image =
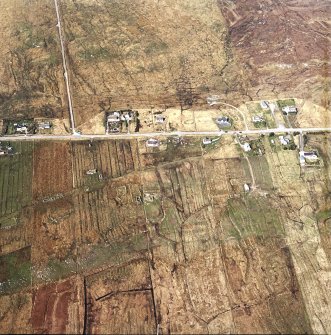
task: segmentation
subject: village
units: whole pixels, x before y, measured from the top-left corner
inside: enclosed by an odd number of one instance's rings
[[[294,99],[271,101],[264,100],[247,103],[245,112],[229,104],[222,104],[216,95],[206,98],[210,109],[205,111],[195,110],[182,110],[168,108],[160,109],[156,108],[135,110],[131,109],[119,109],[105,112],[104,119],[104,133],[110,138],[115,135],[124,134],[137,134],[142,133],[146,134],[151,133],[151,137],[146,140],[145,145],[151,151],[157,152],[165,144],[153,134],[167,135],[177,131],[184,131],[196,132],[198,136],[200,132],[218,132],[222,135],[231,134],[244,156],[260,156],[264,154],[264,149],[260,138],[265,135],[264,130],[266,130],[272,150],[298,150],[298,162],[301,167],[315,167],[320,165],[321,161],[318,150],[311,148],[305,148],[303,132],[291,133],[286,132],[287,128],[298,127],[297,116],[300,112]],[[38,118],[32,119],[2,120],[0,124],[1,135],[8,136],[56,135],[58,131],[53,119]],[[202,148],[212,146],[219,141],[219,137],[205,136],[201,140]],[[262,132],[255,135],[241,134],[243,129],[255,129]],[[1,146],[0,155],[3,156],[12,154],[10,147]],[[83,133],[78,129],[75,134],[79,136]],[[277,129],[277,132],[268,132],[268,129]]]

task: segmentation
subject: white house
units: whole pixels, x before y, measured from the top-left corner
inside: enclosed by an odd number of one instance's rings
[[[247,142],[245,142],[242,146],[243,150],[246,152],[247,152],[251,151],[251,147],[249,143]]]
[[[291,114],[296,114],[297,112],[297,108],[294,106],[286,106],[282,108],[283,115],[284,114],[286,115]]]
[[[146,142],[146,146],[151,147],[158,147],[160,144],[159,140],[151,138],[152,139],[148,139]]]
[[[211,144],[212,142],[211,138],[205,137],[204,139],[203,137],[202,143],[205,145]]]
[[[264,119],[262,115],[254,115],[252,118],[253,123],[265,122],[264,121]]]
[[[289,144],[290,140],[286,137],[282,136],[279,136],[280,143],[285,146]]]

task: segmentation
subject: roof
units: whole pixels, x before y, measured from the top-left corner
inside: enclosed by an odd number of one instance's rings
[[[261,100],[260,105],[263,109],[267,109],[269,106],[269,105],[268,101],[262,101]]]
[[[152,139],[148,139],[146,142],[146,145],[149,146],[150,146],[154,147],[159,146],[160,143],[158,139],[150,138]]]
[[[297,112],[297,108],[294,106],[284,106],[282,109],[283,112],[288,113],[295,113]]]

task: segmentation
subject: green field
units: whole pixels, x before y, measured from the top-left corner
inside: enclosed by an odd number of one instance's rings
[[[12,292],[23,287],[28,286],[31,282],[31,248],[27,247],[17,251],[7,254],[0,256],[0,295],[5,293]]]
[[[225,220],[224,228],[225,236],[228,237],[234,237],[237,239],[246,238],[252,236],[256,237],[261,236],[266,237],[284,235],[283,227],[277,212],[272,206],[267,199],[249,196],[241,199],[229,199],[227,208],[228,220]]]
[[[33,162],[33,142],[15,142],[10,144],[14,150],[14,155],[7,155],[0,158],[0,228],[11,226],[15,223],[21,209],[28,204],[29,204],[32,198],[32,186],[31,182],[32,178]]]

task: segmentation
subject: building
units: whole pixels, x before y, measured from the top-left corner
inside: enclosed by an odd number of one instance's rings
[[[303,155],[306,161],[313,162],[315,162],[319,160],[319,158],[317,154],[317,152],[313,151],[311,152],[303,152]]]
[[[284,106],[282,109],[282,111],[284,115],[293,114],[297,114],[297,112],[298,112],[296,107],[294,106]]]
[[[223,116],[222,117],[218,117],[216,120],[216,122],[219,126],[223,128],[230,127],[232,126],[231,121],[229,117]]]
[[[248,184],[244,184],[244,190],[246,193],[250,191],[250,186]]]
[[[38,124],[38,128],[41,129],[50,129],[51,127],[51,123],[48,121],[44,121],[46,122],[41,122]]]
[[[18,126],[20,125],[16,126],[15,131],[21,133],[27,133],[28,130],[26,126]]]
[[[261,115],[254,115],[252,118],[253,123],[260,123],[265,121],[264,117]]]
[[[119,122],[120,120],[120,113],[118,112],[112,112],[114,113],[110,113],[107,117],[107,122],[110,123]]]
[[[158,114],[156,115],[155,116],[155,123],[162,124],[164,123],[166,119],[165,116],[161,115],[163,114]]]
[[[146,142],[146,146],[149,147],[158,147],[160,144],[159,140],[151,138],[152,139],[148,139]]]
[[[245,142],[242,146],[243,150],[246,152],[248,152],[252,150],[250,144],[247,142]]]
[[[289,144],[290,143],[290,139],[288,137],[280,136],[279,137],[280,143],[285,146]]]
[[[210,106],[218,104],[220,101],[220,97],[217,95],[212,95],[207,97],[207,102]]]
[[[306,164],[304,163],[314,163],[318,162],[320,158],[319,157],[317,151],[309,151],[311,152],[300,151],[299,153],[299,157],[300,165],[303,166]]]
[[[207,137],[203,138],[202,142],[204,145],[208,145],[212,143],[212,139]]]
[[[260,104],[261,108],[265,110],[269,108],[269,102],[267,101],[261,101]]]

